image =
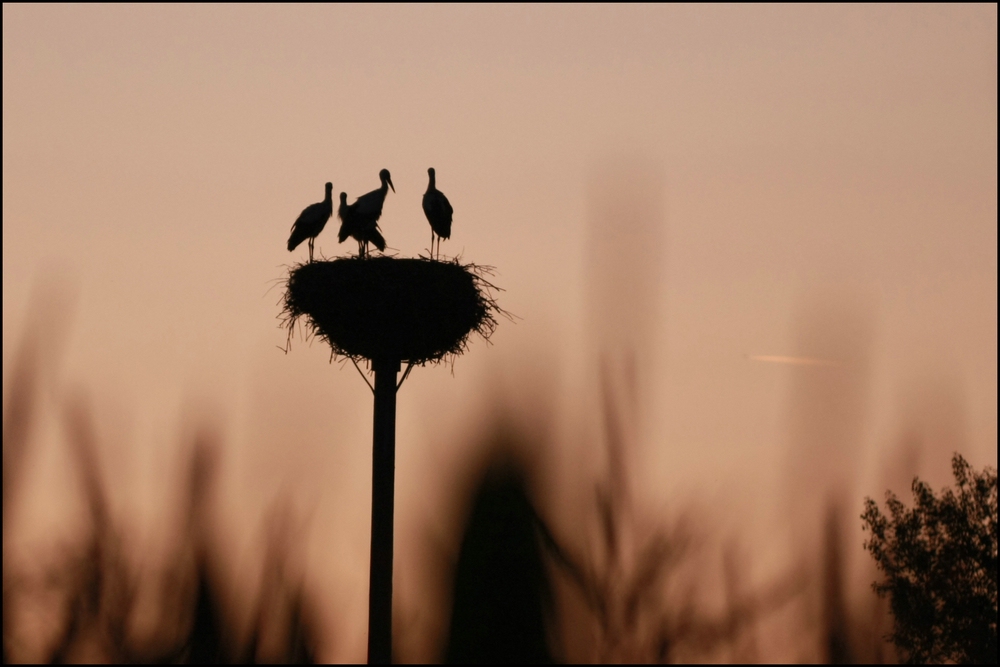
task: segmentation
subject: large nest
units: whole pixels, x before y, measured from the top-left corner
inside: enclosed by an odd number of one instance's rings
[[[348,258],[299,264],[290,270],[284,298],[284,322],[291,336],[295,324],[304,315],[309,332],[325,340],[335,354],[353,359],[398,360],[418,365],[436,361],[465,352],[470,334],[477,331],[487,341],[497,327],[496,313],[503,313],[491,295],[495,289],[484,277],[491,274],[488,267],[424,259],[400,259],[382,256],[374,258]]]

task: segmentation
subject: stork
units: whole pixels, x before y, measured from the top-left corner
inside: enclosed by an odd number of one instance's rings
[[[434,241],[436,236],[438,240],[438,256],[440,248],[440,238],[449,239],[453,215],[453,208],[445,195],[436,188],[435,168],[428,168],[429,180],[428,188],[423,197],[423,209],[432,229],[431,255],[434,256]]]
[[[381,182],[381,187],[361,196],[350,206],[355,220],[361,233],[366,236],[371,236],[378,231],[377,223],[382,213],[383,205],[387,192],[390,187],[394,189],[388,169],[382,169],[379,174]],[[377,241],[374,237],[365,240]],[[384,246],[384,239],[381,244]],[[381,238],[380,233],[377,238]]]
[[[338,217],[341,221],[341,225],[338,234],[338,242],[342,243],[349,237],[353,237],[358,241],[359,249],[359,256],[363,256],[362,240],[358,238],[357,227],[351,208],[347,203],[347,194],[344,192],[340,192],[340,204],[338,210]]]
[[[359,257],[364,257],[367,253],[367,246],[370,241],[379,251],[384,251],[386,246],[384,238],[381,234],[377,223],[363,217],[359,215],[356,208],[357,202],[352,205],[347,205],[347,194],[342,192],[340,196],[340,205],[338,209],[338,216],[342,222],[338,235],[338,239],[341,244],[349,237],[353,237],[359,243]]]
[[[314,240],[323,229],[332,214],[332,183],[327,182],[325,186],[325,199],[321,202],[312,204],[304,209],[291,228],[291,234],[288,241],[288,251],[292,251],[303,241],[308,239],[309,261],[313,261]]]

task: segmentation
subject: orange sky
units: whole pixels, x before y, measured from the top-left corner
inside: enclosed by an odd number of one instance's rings
[[[951,444],[929,446],[920,470],[940,485],[955,446],[976,465],[997,464],[997,6],[307,6],[39,6],[3,5],[3,358],[5,370],[24,335],[33,293],[56,277],[75,303],[53,400],[74,386],[88,390],[106,437],[109,465],[147,509],[188,415],[208,411],[222,422],[237,480],[262,508],[282,485],[312,484],[324,507],[349,498],[359,512],[317,511],[327,534],[313,553],[339,554],[345,573],[366,568],[370,395],[351,367],[327,366],[328,351],[296,340],[286,357],[277,319],[283,266],[307,255],[284,250],[289,227],[303,207],[322,198],[325,181],[353,197],[378,187],[378,169],[389,168],[397,191],[387,197],[381,226],[391,248],[406,256],[427,248],[428,228],[419,205],[430,165],[457,212],[446,254],[497,267],[501,305],[521,318],[502,322],[491,347],[477,340],[453,368],[417,369],[400,392],[397,544],[415,542],[439,498],[426,490],[452,474],[461,440],[499,395],[526,405],[537,392],[551,394],[564,476],[584,478],[602,459],[582,437],[597,375],[597,350],[631,345],[639,351],[642,425],[632,466],[653,507],[678,494],[723,502],[745,497],[751,514],[774,500],[766,488],[784,478],[795,442],[827,423],[796,404],[840,366],[777,363],[783,357],[830,359],[850,366],[850,458],[869,492],[906,433]],[[340,581],[328,585],[352,602],[364,602],[366,587]],[[326,257],[349,251],[328,229],[316,242]],[[345,622],[352,639],[364,624]]]

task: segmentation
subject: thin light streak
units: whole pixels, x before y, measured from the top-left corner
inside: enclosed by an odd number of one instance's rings
[[[841,362],[834,360],[816,358],[787,356],[777,355],[748,355],[748,360],[772,363],[812,366],[839,366]]]

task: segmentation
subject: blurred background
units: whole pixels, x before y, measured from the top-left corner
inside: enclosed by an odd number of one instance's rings
[[[542,608],[538,660],[895,660],[880,636],[891,623],[869,587],[877,572],[862,547],[861,502],[892,489],[907,499],[911,476],[947,485],[952,451],[979,468],[997,461],[997,6],[318,7],[32,6],[3,5],[3,388],[4,658],[10,660],[259,658],[359,661],[366,651],[372,396],[355,371],[296,334],[287,353],[278,315],[287,268],[307,255],[284,250],[290,225],[329,181],[352,198],[378,187],[381,167],[394,178],[380,224],[393,254],[426,254],[430,232],[420,206],[430,165],[456,213],[444,254],[495,267],[499,304],[516,316],[450,366],[416,368],[398,394],[394,653],[399,661],[460,659],[464,622],[479,598],[460,586],[506,555],[476,556],[476,520],[539,526],[544,539],[517,552],[536,566],[526,603]],[[334,220],[315,244],[330,259],[353,249],[337,244]]]

